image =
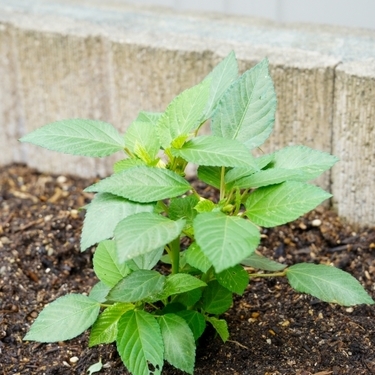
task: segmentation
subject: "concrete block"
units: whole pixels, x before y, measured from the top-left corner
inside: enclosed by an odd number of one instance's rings
[[[23,157],[17,140],[22,133],[23,124],[20,111],[22,110],[19,101],[19,97],[17,77],[15,65],[16,63],[13,46],[14,46],[13,39],[14,30],[10,24],[0,24],[0,165],[22,161]]]
[[[17,57],[19,86],[18,90],[22,108],[22,114],[24,123],[23,132],[27,133],[48,123],[58,120],[77,117],[98,119],[107,121],[111,119],[109,102],[110,97],[106,79],[108,68],[103,61],[106,57],[102,41],[99,37],[70,35],[58,33],[42,32],[34,30],[25,30],[17,28],[15,32],[14,45]],[[74,173],[88,177],[96,174],[96,159],[82,158],[58,154],[27,144],[22,144],[25,160],[32,167],[42,168],[47,172],[68,173],[66,166],[74,165]]]
[[[340,162],[334,167],[332,177],[332,190],[334,198],[334,205],[340,215],[346,218],[351,222],[366,225],[374,225],[375,221],[375,98],[375,59],[357,62],[342,63],[336,70],[334,104],[332,152],[340,158]]]

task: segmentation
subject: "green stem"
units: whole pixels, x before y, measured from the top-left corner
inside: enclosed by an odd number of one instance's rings
[[[191,191],[193,194],[194,195],[195,195],[200,201],[201,197],[195,189],[191,186]]]
[[[160,201],[162,200],[158,201],[159,205],[163,208],[166,214],[168,214],[169,210],[168,206],[162,201]]]
[[[224,180],[225,174],[225,168],[223,165],[221,168],[221,172],[220,189],[220,202],[223,198],[224,200],[225,192],[225,178]]]
[[[258,277],[265,277],[263,278],[270,277],[282,277],[286,276],[286,271],[282,271],[284,272],[277,272],[269,274],[256,273],[250,274],[249,273],[249,277],[257,278]]]
[[[131,158],[134,158],[135,157],[133,153],[127,148],[125,146],[124,150],[127,155]]]
[[[208,283],[211,280],[213,271],[213,267],[210,267],[207,271],[207,272],[202,274],[201,279],[201,281],[206,282],[204,283]]]
[[[230,204],[233,196],[234,189],[232,189],[229,193],[226,199],[226,204]]]
[[[105,308],[110,307],[113,305],[111,304],[105,304],[101,303],[100,306],[100,307]]]
[[[179,236],[169,244],[170,254],[171,261],[172,265],[172,274],[176,274],[179,273],[180,250],[180,240]]]

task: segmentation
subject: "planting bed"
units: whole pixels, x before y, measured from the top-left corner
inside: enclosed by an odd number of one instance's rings
[[[88,333],[64,343],[43,344],[23,341],[23,337],[44,305],[67,293],[89,292],[92,285],[97,281],[92,270],[92,252],[79,253],[79,239],[84,213],[77,210],[88,203],[92,196],[81,191],[93,181],[64,176],[43,175],[20,164],[0,168],[0,375],[19,374],[86,374],[89,367],[101,359],[104,366],[99,374],[108,375],[127,374],[116,351],[115,345],[87,348]],[[342,307],[321,302],[315,298],[295,293],[283,279],[253,279],[243,296],[236,298],[233,307],[225,314],[231,336],[225,344],[209,330],[199,341],[195,375],[224,374],[244,375],[287,374],[309,375],[348,374],[375,374],[375,306]],[[264,230],[259,252],[291,265],[302,261],[336,265],[358,279],[375,299],[375,228],[358,228],[348,225],[330,210],[320,208],[292,223],[269,230]],[[184,374],[166,364],[163,371],[165,375]],[[216,192],[201,186],[196,187],[209,196],[215,197]]]

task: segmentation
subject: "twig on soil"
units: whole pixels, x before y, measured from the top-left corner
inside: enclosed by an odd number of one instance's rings
[[[16,233],[20,231],[23,231],[35,225],[37,225],[43,223],[44,219],[43,218],[39,218],[39,219],[32,221],[25,225],[15,230],[14,233]]]
[[[345,244],[347,245],[342,245],[328,249],[327,251],[331,253],[336,252],[342,251],[351,250],[352,247],[357,245],[355,244]]]
[[[233,340],[228,340],[226,341],[231,342],[245,349],[249,350],[249,348],[242,344],[237,341]]]

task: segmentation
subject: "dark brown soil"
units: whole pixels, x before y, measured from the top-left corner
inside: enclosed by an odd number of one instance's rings
[[[83,213],[76,210],[91,200],[91,196],[81,191],[90,181],[64,176],[44,175],[20,165],[0,168],[0,374],[87,374],[87,369],[101,358],[104,367],[99,374],[127,374],[113,344],[87,349],[87,333],[66,343],[43,344],[23,341],[23,337],[44,305],[69,292],[88,292],[96,281],[92,268],[90,251],[80,253],[78,245]],[[218,374],[258,375],[273,374],[325,375],[332,374],[375,374],[375,306],[342,307],[321,302],[312,297],[295,293],[283,279],[253,280],[244,295],[238,298],[226,316],[231,334],[230,341],[224,344],[209,331],[201,340],[197,352],[195,375]],[[259,250],[277,260],[284,260],[289,264],[304,261],[332,264],[354,275],[375,298],[375,228],[360,229],[347,225],[329,210],[319,209],[290,224],[263,232],[263,239]],[[166,364],[163,375],[183,374]]]

